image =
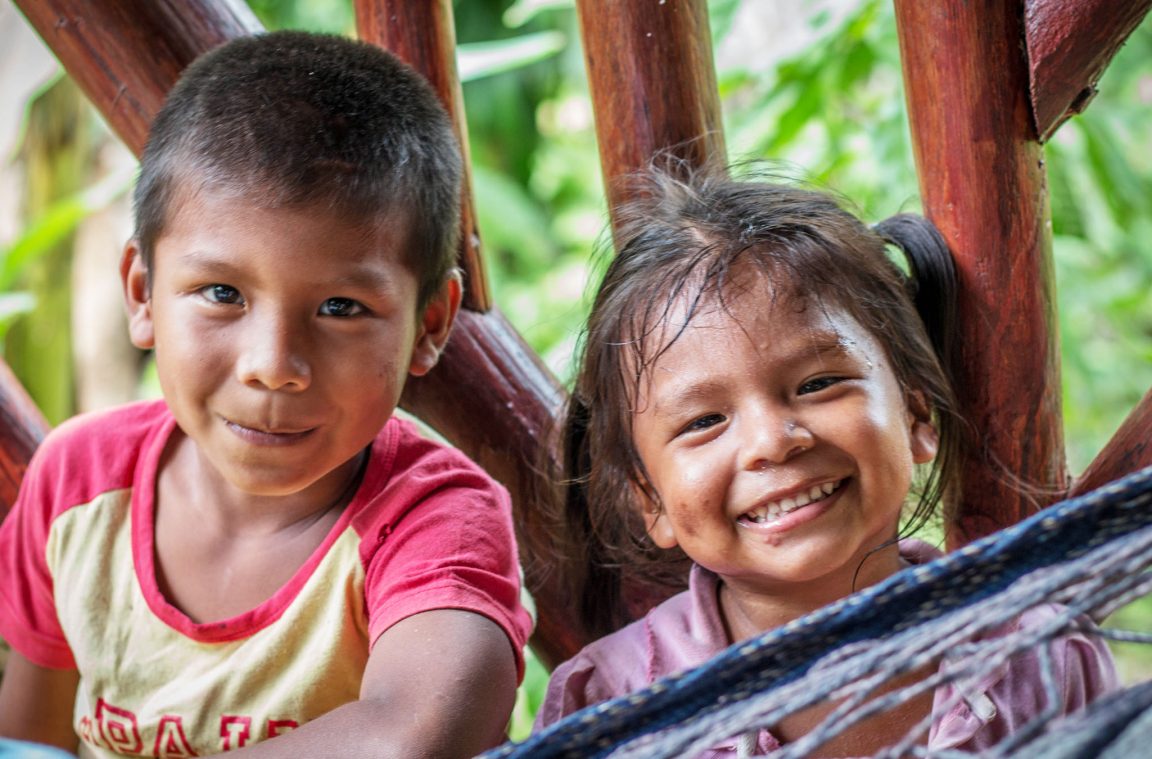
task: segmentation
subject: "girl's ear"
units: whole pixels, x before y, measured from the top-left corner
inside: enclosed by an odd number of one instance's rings
[[[663,549],[675,548],[678,544],[673,527],[663,508],[639,485],[633,485],[634,491],[634,500],[638,504],[645,527],[645,531],[654,544]]]
[[[410,362],[409,373],[413,376],[423,376],[435,366],[446,343],[460,305],[462,296],[462,287],[461,276],[458,270],[453,270],[439,291],[433,296],[425,307],[421,316]]]
[[[148,274],[137,240],[131,239],[125,246],[119,267],[129,324],[129,335],[132,342],[137,348],[146,349],[154,348],[155,334],[152,313],[152,306]]]
[[[914,463],[921,464],[933,461],[939,449],[939,437],[938,432],[931,418],[930,407],[922,391],[914,391],[908,394],[908,403],[910,427],[910,447]]]

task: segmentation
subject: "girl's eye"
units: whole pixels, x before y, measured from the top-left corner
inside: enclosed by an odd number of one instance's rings
[[[723,422],[726,418],[720,414],[708,414],[692,421],[684,428],[683,433],[686,433],[705,430]]]
[[[799,396],[811,393],[818,392],[838,383],[843,381],[844,377],[832,376],[825,376],[808,380],[801,385],[798,391]]]
[[[217,303],[224,304],[243,304],[243,298],[237,289],[228,285],[218,284],[213,284],[202,288],[201,292],[207,300]]]
[[[321,315],[340,317],[348,317],[355,316],[361,313],[365,310],[361,304],[354,300],[347,298],[338,297],[326,299],[319,309]]]

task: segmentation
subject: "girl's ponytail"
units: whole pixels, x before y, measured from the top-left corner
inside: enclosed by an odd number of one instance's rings
[[[953,256],[943,237],[934,225],[923,217],[913,214],[899,214],[879,223],[873,228],[883,239],[899,248],[907,260],[910,272],[906,285],[910,297],[926,328],[927,334],[949,381],[955,382],[954,357],[957,305],[957,277]]]
[[[929,519],[939,503],[946,501],[945,519],[950,522],[954,517],[949,507],[961,497],[959,465],[972,444],[971,431],[959,413],[955,395],[957,372],[955,349],[958,320],[957,305],[958,281],[954,259],[942,235],[930,221],[918,215],[900,214],[877,224],[873,229],[881,238],[901,249],[908,263],[909,274],[905,279],[905,290],[924,325],[927,338],[935,354],[938,380],[931,379],[935,372],[926,365],[909,366],[907,377],[917,377],[924,384],[919,388],[933,409],[939,437],[939,448],[930,473],[922,486],[920,501],[907,523],[909,531],[913,532]]]

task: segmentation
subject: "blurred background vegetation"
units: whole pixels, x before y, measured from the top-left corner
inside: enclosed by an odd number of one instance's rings
[[[53,424],[76,413],[156,392],[148,378],[146,358],[127,345],[115,266],[130,223],[126,199],[135,163],[27,30],[19,13],[7,3],[0,19],[0,113],[12,116],[0,129],[0,331],[4,356]],[[455,11],[479,225],[495,301],[563,382],[569,379],[571,355],[585,311],[593,250],[602,236],[606,215],[591,112],[572,0],[457,0]],[[785,173],[822,184],[850,198],[864,218],[875,221],[897,212],[920,210],[905,110],[893,10],[888,0],[711,0],[709,7],[730,158],[779,161]],[[1088,112],[1064,125],[1046,148],[1062,347],[1066,440],[1073,474],[1082,470],[1152,383],[1152,135],[1152,25],[1147,19],[1113,61]],[[268,28],[302,28],[354,34],[349,0],[251,0],[252,9]],[[513,737],[525,734],[547,675],[533,661],[517,709]],[[1140,654],[1121,651],[1128,680],[1152,671]],[[1149,630],[1152,611],[1138,606],[1124,612],[1124,623]]]

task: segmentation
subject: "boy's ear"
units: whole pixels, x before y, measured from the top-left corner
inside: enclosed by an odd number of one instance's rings
[[[664,510],[651,496],[645,489],[637,485],[633,485],[634,501],[639,507],[645,526],[646,533],[656,546],[665,549],[671,549],[678,545],[674,530]]]
[[[939,449],[939,436],[935,425],[932,421],[930,407],[923,393],[919,391],[912,391],[908,396],[908,404],[910,425],[910,446],[914,463],[921,464],[933,461]]]
[[[409,372],[412,376],[423,376],[435,366],[446,343],[460,305],[462,296],[462,282],[460,272],[454,269],[440,289],[429,301],[422,312],[410,363]]]
[[[148,279],[148,274],[137,240],[132,239],[125,245],[120,264],[120,272],[128,318],[130,339],[135,346],[142,349],[149,349],[154,347],[155,340],[151,300]]]

